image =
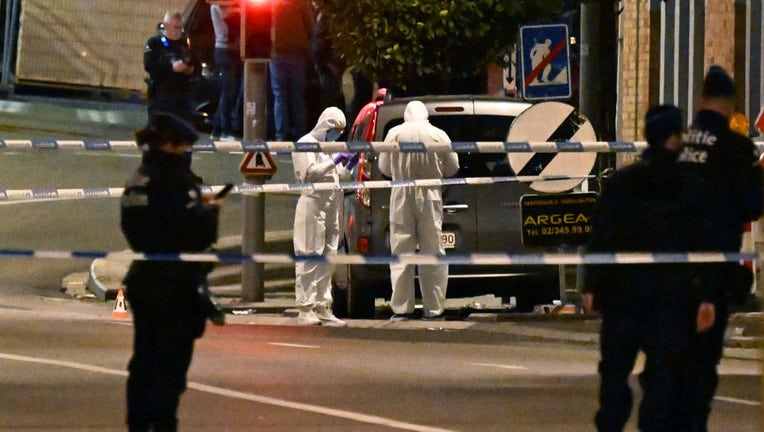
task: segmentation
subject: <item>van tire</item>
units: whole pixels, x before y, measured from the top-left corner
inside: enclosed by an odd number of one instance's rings
[[[347,295],[347,310],[349,318],[365,318],[367,319],[374,318],[375,312],[375,292],[374,287],[367,283],[363,283],[363,281],[353,276],[358,273],[353,270],[357,267],[350,264],[348,274],[348,286],[346,291]]]
[[[335,316],[342,318],[348,317],[348,303],[349,281],[349,265],[337,264],[332,279],[332,283],[331,292],[333,301],[332,305],[332,309]]]

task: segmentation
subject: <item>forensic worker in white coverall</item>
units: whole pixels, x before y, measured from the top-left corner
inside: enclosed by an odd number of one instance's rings
[[[430,187],[408,187],[392,188],[390,199],[390,233],[391,253],[395,255],[415,253],[418,248],[420,254],[431,255],[446,255],[441,243],[443,206],[440,186]],[[380,154],[378,164],[381,172],[395,180],[428,179],[448,177],[457,173],[459,166],[457,153],[452,152],[386,152]],[[404,113],[404,123],[391,129],[385,138],[385,142],[432,142],[451,143],[450,139],[444,131],[429,123],[427,107],[420,101],[413,101],[408,103]],[[441,318],[443,313],[448,279],[448,264],[419,265],[419,282],[422,295],[423,315],[425,319]],[[390,267],[392,290],[390,305],[394,314],[392,319],[412,319],[415,308],[414,266],[394,263]]]
[[[341,190],[324,190],[304,189],[299,197],[295,212],[293,245],[295,256],[318,256],[337,254],[340,229],[340,212],[343,195]],[[297,262],[295,268],[296,277],[295,286],[295,296],[296,304],[299,309],[298,323],[305,325],[320,325],[339,327],[344,326],[345,322],[335,317],[332,310],[331,280],[334,266],[327,263],[305,263]],[[317,152],[293,152],[292,157],[295,177],[298,182],[307,183],[316,183],[321,182],[338,183],[340,175],[343,175],[357,163],[359,154],[347,153],[329,154]],[[329,107],[322,112],[315,127],[307,134],[301,138],[299,142],[336,141],[346,126],[345,114],[337,107]]]

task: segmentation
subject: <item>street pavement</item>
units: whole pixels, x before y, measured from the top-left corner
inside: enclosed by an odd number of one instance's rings
[[[146,109],[144,105],[131,103],[69,98],[54,98],[20,95],[9,100],[0,100],[0,112],[2,116],[0,135],[1,139],[58,138],[103,138],[131,140],[134,132],[146,124]]]
[[[131,139],[133,132],[145,123],[145,106],[139,104],[30,97],[13,100],[0,100],[0,112],[4,120],[0,126],[0,139],[57,138],[86,138]],[[387,318],[390,310],[380,303],[377,318],[370,320],[348,320],[348,329],[361,328],[382,332],[423,329],[459,330],[472,333],[475,338],[537,338],[575,343],[596,344],[598,340],[599,321],[596,317],[565,313],[525,314],[469,308],[468,304],[482,300],[449,300],[449,319],[435,322],[418,320],[391,323]],[[241,297],[241,287],[235,276],[236,268],[229,267],[213,274],[212,292],[227,314],[227,321],[233,323],[279,325],[296,325],[296,313],[293,303],[293,273],[291,268],[267,268],[266,272],[273,276],[266,281],[266,293],[264,302],[246,302]],[[105,263],[93,264],[81,272],[66,276],[61,284],[69,296],[79,298],[98,313],[109,312],[120,283],[125,264]],[[728,332],[726,355],[739,358],[759,359],[761,313],[741,313],[732,316]],[[291,234],[283,231],[271,231],[265,234],[272,242],[291,243]],[[40,307],[42,297],[36,294],[27,298],[19,297],[14,299],[27,305],[19,307]],[[40,120],[44,119],[45,129],[40,128]],[[54,294],[50,298],[60,298]],[[89,300],[101,296],[99,300]]]
[[[384,332],[411,330],[448,330],[468,333],[474,340],[500,340],[511,339],[544,340],[580,344],[598,344],[599,317],[578,313],[575,307],[561,308],[548,305],[549,313],[519,313],[501,309],[478,309],[475,304],[494,304],[498,299],[487,296],[471,298],[447,299],[446,319],[442,321],[413,320],[393,322],[389,320],[391,312],[386,304],[378,300],[375,319],[346,319],[348,328],[380,332],[380,337]],[[297,326],[297,310],[294,305],[293,278],[265,280],[264,302],[249,302],[241,298],[241,284],[221,284],[237,266],[233,266],[220,273],[212,272],[211,277],[211,291],[216,302],[225,313],[227,323],[261,325]],[[731,317],[726,340],[725,357],[730,358],[756,360],[760,359],[762,313],[736,313]],[[120,288],[120,273],[125,270],[124,264],[104,262],[88,274],[73,275],[69,292],[72,296],[88,297],[80,294],[95,281],[101,280],[101,285],[110,285],[114,296]],[[283,275],[284,269],[273,269]]]

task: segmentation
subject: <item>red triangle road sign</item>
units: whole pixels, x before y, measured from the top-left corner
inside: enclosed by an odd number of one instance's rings
[[[253,176],[271,176],[276,172],[277,168],[269,152],[247,152],[240,165],[241,174]]]

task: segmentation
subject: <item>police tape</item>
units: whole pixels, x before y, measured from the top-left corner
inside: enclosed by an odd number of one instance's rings
[[[273,141],[236,141],[226,142],[202,139],[193,144],[193,151],[198,152],[240,153],[247,152],[273,152],[277,153],[314,152],[332,153],[341,152],[396,152],[417,153],[451,151],[459,153],[556,153],[561,152],[634,153],[643,151],[647,146],[646,141],[604,141],[512,142],[493,141],[477,142],[468,141],[447,143],[437,142],[378,142],[360,141],[338,142],[295,142]],[[0,138],[0,149],[27,150],[86,150],[128,152],[133,153],[141,151],[134,141],[113,141],[98,139],[72,140],[39,139],[21,140],[7,140]],[[764,141],[758,141],[754,143],[760,151],[764,151]]]
[[[423,187],[461,185],[485,185],[509,182],[526,182],[582,179],[589,178],[594,176],[558,176],[514,176],[480,177],[388,181],[381,180],[377,181],[344,182],[334,183],[325,182],[282,184],[251,184],[245,183],[234,187],[230,192],[243,194],[260,193],[276,193],[310,191],[395,188],[416,186]],[[103,188],[71,188],[67,189],[45,188],[19,189],[0,189],[0,201],[15,201],[100,198],[121,197],[123,193],[123,188]],[[216,193],[225,186],[200,186],[202,193]]]
[[[717,263],[761,260],[762,255],[758,253],[708,252],[658,253],[634,252],[600,253],[481,253],[443,256],[414,254],[392,255],[371,255],[349,254],[298,256],[287,254],[270,254],[266,253],[244,254],[216,252],[202,253],[162,253],[152,254],[123,251],[115,252],[93,251],[65,251],[22,249],[0,249],[0,257],[17,258],[62,259],[110,259],[124,261],[172,261],[195,262],[230,263],[252,262],[267,264],[322,263],[350,265],[385,265],[393,263],[415,265],[451,264],[468,265],[520,265],[647,264],[706,263]]]
[[[49,200],[58,199],[106,198],[107,197],[120,197],[123,193],[123,188],[77,188],[67,189],[45,188],[35,188],[31,189],[0,189],[0,202],[5,201]]]
[[[449,143],[437,142],[378,142],[360,141],[338,142],[295,142],[273,141],[234,141],[228,142],[205,140],[199,140],[193,146],[194,152],[219,152],[223,153],[266,152],[286,153],[301,152],[321,152],[325,153],[348,152],[401,152],[414,153],[451,151],[459,153],[524,153],[589,152],[639,152],[647,146],[646,142],[626,142],[622,141],[602,142],[575,142],[571,141],[551,142],[456,142]],[[86,150],[128,152],[133,153],[141,151],[134,141],[113,141],[97,139],[71,140],[38,139],[22,140],[5,140],[0,138],[0,149],[25,150]]]

